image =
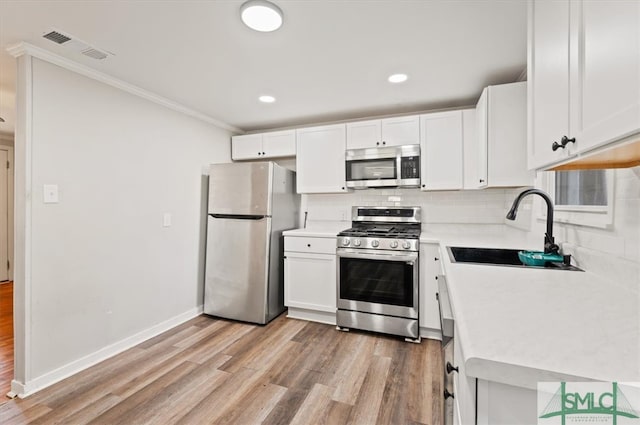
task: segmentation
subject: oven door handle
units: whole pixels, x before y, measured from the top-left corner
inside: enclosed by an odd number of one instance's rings
[[[336,255],[340,258],[352,258],[356,259],[377,260],[390,261],[405,262],[411,265],[414,265],[418,258],[418,254],[416,253],[399,255],[395,254],[369,254],[352,252],[338,251]]]

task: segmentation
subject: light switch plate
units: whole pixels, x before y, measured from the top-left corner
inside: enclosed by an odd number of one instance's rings
[[[171,220],[172,218],[171,213],[164,213],[163,216],[163,227],[170,227],[171,225]]]
[[[58,191],[58,185],[54,184],[45,184],[43,187],[43,198],[44,203],[57,203],[59,202]]]

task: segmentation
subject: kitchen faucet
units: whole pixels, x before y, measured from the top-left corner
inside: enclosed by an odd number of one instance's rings
[[[554,211],[552,202],[548,194],[543,191],[536,189],[529,189],[520,193],[515,199],[511,208],[505,217],[510,220],[515,220],[518,206],[523,198],[531,194],[536,194],[542,197],[546,203],[547,207],[546,230],[544,242],[544,253],[558,254],[559,246],[555,244],[553,233],[553,215]]]

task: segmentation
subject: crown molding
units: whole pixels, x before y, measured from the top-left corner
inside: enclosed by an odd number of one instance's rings
[[[29,55],[56,65],[137,96],[181,113],[192,117],[237,134],[244,133],[242,130],[219,120],[149,91],[74,61],[42,48],[25,42],[21,42],[6,48],[8,53],[17,58],[24,55]]]

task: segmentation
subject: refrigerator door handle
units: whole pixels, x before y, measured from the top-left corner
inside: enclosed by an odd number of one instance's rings
[[[265,218],[269,217],[268,216],[262,215],[248,215],[226,214],[211,214],[210,212],[209,216],[213,218],[222,219],[229,219],[250,220],[259,220]]]

